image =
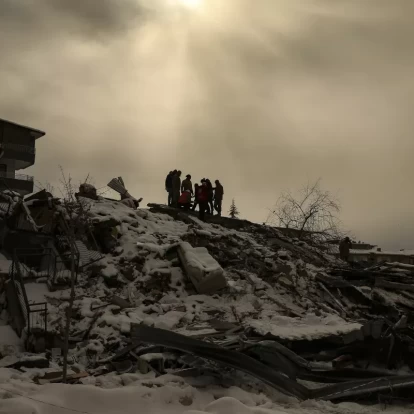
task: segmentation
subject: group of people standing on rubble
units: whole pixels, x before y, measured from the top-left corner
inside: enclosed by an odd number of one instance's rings
[[[209,179],[203,178],[200,182],[200,184],[196,183],[193,188],[192,178],[190,174],[186,175],[185,179],[181,181],[182,172],[178,170],[170,171],[166,178],[165,183],[166,190],[168,193],[168,205],[177,208],[182,208],[195,211],[196,208],[199,207],[199,218],[204,221],[205,217],[205,214],[214,214],[214,209],[220,217],[221,214],[223,197],[224,195],[224,189],[219,180],[215,180],[215,188]],[[195,200],[192,202],[192,197]]]

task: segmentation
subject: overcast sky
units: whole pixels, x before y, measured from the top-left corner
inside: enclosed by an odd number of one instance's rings
[[[226,210],[234,196],[244,219],[262,222],[282,191],[297,188],[308,181],[322,178],[322,185],[339,196],[343,207],[342,220],[357,238],[391,248],[414,248],[414,42],[414,0],[204,0],[201,8],[179,7],[179,0],[0,0],[0,117],[45,130],[47,135],[37,141],[37,164],[26,172],[41,182],[59,186],[59,164],[78,181],[90,173],[98,188],[121,174],[131,193],[147,202],[165,202],[164,178],[169,169],[180,168],[197,180],[203,177],[219,178],[224,185]]]

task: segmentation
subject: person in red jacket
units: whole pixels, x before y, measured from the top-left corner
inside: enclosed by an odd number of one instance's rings
[[[199,186],[197,192],[198,190],[197,198],[199,206],[199,218],[200,220],[205,221],[205,213],[208,209],[209,195],[209,190],[207,185],[205,181],[204,181],[201,186]]]

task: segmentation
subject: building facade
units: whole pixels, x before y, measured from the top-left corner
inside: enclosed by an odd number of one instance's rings
[[[33,177],[19,172],[35,164],[36,149],[35,146],[36,140],[45,135],[45,132],[29,127],[11,122],[6,120],[0,119],[0,191],[11,190],[23,195],[33,193],[34,183]]]
[[[354,262],[367,262],[375,264],[386,262],[396,262],[410,265],[414,265],[414,250],[387,251],[383,251],[380,247],[376,249],[368,250],[351,250],[350,255],[350,260]]]

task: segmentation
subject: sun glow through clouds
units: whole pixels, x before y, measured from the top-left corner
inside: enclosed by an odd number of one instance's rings
[[[202,5],[203,1],[204,0],[176,0],[176,4],[177,3],[185,7],[192,9],[196,9],[200,7]]]

